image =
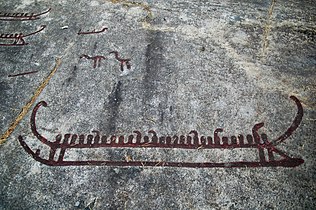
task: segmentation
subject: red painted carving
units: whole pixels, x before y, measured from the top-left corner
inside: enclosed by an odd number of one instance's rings
[[[100,67],[101,61],[103,59],[107,59],[103,56],[92,56],[94,57],[87,55],[84,54],[80,56],[80,60],[81,58],[85,58],[91,60],[95,61],[94,62],[93,67],[94,68],[98,67],[96,66]]]
[[[124,69],[124,66],[125,64],[128,70],[131,70],[131,62],[130,64],[131,59],[124,59],[119,57],[119,53],[116,51],[112,51],[108,53],[110,54],[114,54],[115,55],[115,59],[119,61],[120,63],[120,68],[123,73]],[[106,59],[106,57],[101,55],[95,56],[91,56],[84,54],[83,53],[80,57],[80,59],[84,58],[93,60],[94,61],[93,68],[100,67],[100,64],[102,59]]]
[[[49,9],[43,12],[38,14],[30,13],[12,13],[0,12],[0,20],[3,21],[23,21],[34,20],[39,19],[40,16],[48,13],[49,11],[50,13],[51,8],[49,8]]]
[[[34,35],[40,32],[46,28],[45,24],[44,26],[43,24],[40,29],[36,31],[29,34],[24,35],[23,33],[7,34],[0,34],[0,41],[1,39],[6,40],[12,40],[12,42],[10,43],[0,43],[0,46],[21,46],[29,44],[25,42],[24,38],[30,36]]]
[[[96,34],[105,32],[108,28],[106,27],[105,26],[102,30],[98,31],[95,30],[95,29],[92,31],[88,31],[82,32],[80,28],[79,32],[76,34],[80,35],[83,35]]]
[[[25,72],[17,74],[12,75],[8,75],[8,77],[14,77],[26,75],[36,73],[39,71],[31,71],[29,72]]]
[[[114,54],[116,59],[117,60],[121,63],[120,64],[121,71],[124,71],[124,65],[126,65],[127,69],[130,70],[131,68],[130,60],[132,59],[124,59],[119,57],[119,53],[116,51],[112,51],[108,53],[110,54]]]
[[[31,128],[32,132],[40,142],[48,146],[50,149],[48,160],[41,157],[39,148],[34,152],[26,143],[20,135],[18,139],[23,148],[36,160],[44,164],[52,166],[69,166],[92,165],[123,166],[160,166],[183,167],[223,167],[227,168],[238,167],[294,167],[301,164],[305,161],[300,158],[294,158],[290,157],[275,147],[278,144],[282,142],[290,136],[298,127],[302,121],[303,113],[302,103],[294,96],[289,97],[296,103],[298,110],[294,120],[286,132],[274,141],[269,141],[266,134],[259,135],[258,130],[264,126],[264,123],[258,123],[253,126],[251,134],[245,135],[231,136],[229,143],[229,138],[225,136],[221,138],[218,134],[224,131],[220,128],[215,129],[213,136],[199,136],[198,132],[194,130],[185,135],[163,136],[158,136],[154,130],[147,131],[149,135],[142,136],[141,132],[135,130],[132,135],[124,136],[101,136],[99,131],[93,131],[94,134],[85,135],[69,134],[62,135],[60,134],[56,136],[54,141],[50,141],[38,132],[35,121],[37,111],[42,106],[47,107],[46,102],[42,101],[37,104],[33,110],[31,117]],[[222,162],[204,162],[200,163],[184,162],[139,161],[135,161],[131,160],[127,161],[96,160],[78,161],[64,161],[64,155],[67,150],[82,148],[127,148],[133,148],[137,147],[142,148],[162,148],[166,149],[170,148],[189,149],[227,149],[252,148],[258,150],[259,161],[241,161],[221,163]],[[275,160],[275,155],[278,155],[282,158],[279,160]],[[268,157],[265,156],[265,151],[268,153]],[[60,149],[59,154],[56,154],[58,149]],[[56,160],[55,155],[58,155]]]

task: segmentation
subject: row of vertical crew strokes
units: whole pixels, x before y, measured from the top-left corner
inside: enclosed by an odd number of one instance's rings
[[[185,148],[189,149],[204,148],[241,148],[264,147],[268,147],[280,143],[290,136],[298,127],[302,119],[303,113],[303,109],[301,104],[295,96],[291,96],[291,98],[296,103],[298,110],[294,120],[289,128],[279,137],[273,141],[269,141],[265,133],[259,134],[258,130],[264,126],[264,123],[258,123],[253,126],[252,130],[252,134],[245,135],[231,136],[230,138],[225,136],[221,137],[219,135],[220,132],[224,132],[222,128],[215,129],[213,137],[209,136],[199,136],[198,132],[194,130],[185,135],[162,136],[158,136],[156,132],[152,130],[148,131],[149,135],[145,135],[142,137],[141,131],[135,131],[130,135],[122,135],[118,136],[114,135],[108,136],[101,136],[99,131],[91,131],[95,134],[82,135],[74,134],[57,135],[54,141],[50,141],[39,133],[36,126],[36,116],[38,109],[42,106],[47,106],[47,102],[43,101],[39,102],[34,108],[31,117],[31,128],[34,135],[42,142],[52,147],[65,148],[82,148],[105,147],[151,147],[174,148]]]

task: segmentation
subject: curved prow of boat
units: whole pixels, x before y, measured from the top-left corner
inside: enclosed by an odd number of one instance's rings
[[[271,142],[270,145],[274,146],[279,144],[286,140],[289,136],[291,136],[293,132],[297,129],[301,122],[303,117],[303,108],[301,103],[298,98],[297,98],[294,96],[290,96],[291,99],[296,103],[297,109],[297,113],[290,127],[280,136],[276,139]]]
[[[28,34],[22,36],[25,37],[31,36],[38,33],[42,31],[46,28],[46,25],[41,25],[41,28],[36,31],[29,34]]]
[[[36,122],[36,116],[38,109],[42,106],[47,107],[47,103],[44,101],[39,101],[41,102],[37,103],[32,112],[30,121],[32,133],[43,143],[50,146],[52,145],[52,142],[50,142],[43,136],[37,131]]]
[[[90,135],[65,134],[64,137],[60,134],[57,135],[54,142],[48,140],[38,132],[36,125],[36,117],[38,110],[41,106],[47,107],[47,103],[43,101],[38,102],[33,109],[30,120],[32,133],[43,143],[50,147],[48,158],[41,158],[40,149],[33,150],[27,145],[22,136],[18,137],[19,142],[26,152],[30,154],[35,160],[47,165],[56,166],[106,165],[111,166],[158,166],[181,167],[206,167],[210,168],[215,167],[222,167],[226,168],[239,167],[295,167],[305,162],[300,158],[293,158],[289,156],[284,152],[276,148],[275,145],[279,144],[289,137],[298,127],[302,121],[303,113],[303,108],[300,102],[295,96],[289,97],[296,103],[298,110],[293,122],[287,130],[279,137],[275,140],[269,142],[267,135],[263,133],[259,134],[259,130],[264,126],[263,122],[255,124],[252,129],[252,134],[246,135],[246,138],[240,134],[237,141],[237,136],[232,136],[230,142],[227,136],[220,137],[219,133],[223,132],[222,128],[215,129],[214,134],[214,139],[210,136],[199,136],[198,131],[192,130],[188,135],[160,136],[153,130],[148,130],[149,135],[142,136],[141,131],[135,131],[124,140],[124,135],[117,137],[116,135],[108,136],[101,136],[99,131],[92,131],[96,135]],[[66,151],[71,149],[104,148],[110,147],[148,147],[166,149],[171,148],[194,149],[230,149],[245,148],[258,150],[258,158],[254,161],[211,162],[163,162],[160,160],[155,160],[151,161],[145,160],[130,161],[94,159],[90,160],[66,160],[70,157],[64,159]]]
[[[51,8],[49,8],[49,9],[41,13],[33,15],[33,17],[37,18],[38,20],[38,16],[40,16],[46,14],[51,11]]]

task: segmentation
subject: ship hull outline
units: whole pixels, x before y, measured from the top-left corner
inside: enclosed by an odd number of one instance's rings
[[[142,132],[136,131],[129,135],[120,135],[102,136],[99,131],[92,131],[93,134],[84,135],[72,134],[67,134],[63,135],[59,134],[55,137],[55,141],[50,141],[38,132],[36,124],[36,115],[40,107],[46,107],[47,103],[44,101],[39,102],[33,109],[30,120],[32,132],[40,142],[50,147],[50,150],[48,159],[42,158],[39,149],[34,152],[27,144],[21,135],[17,138],[26,152],[32,156],[37,161],[50,166],[82,166],[86,165],[103,166],[146,166],[204,168],[212,168],[219,167],[223,168],[248,167],[295,167],[305,162],[300,158],[293,158],[275,147],[285,141],[297,129],[301,122],[303,117],[303,108],[300,102],[295,96],[289,97],[294,101],[297,107],[297,113],[292,123],[284,133],[274,140],[269,141],[267,135],[263,133],[259,134],[259,129],[263,127],[264,123],[258,123],[253,126],[252,130],[252,134],[227,137],[219,135],[223,132],[223,128],[218,128],[213,132],[213,136],[199,136],[198,132],[194,130],[185,135],[163,136],[158,136],[155,131],[149,130],[147,135],[142,136]],[[230,149],[247,148],[256,149],[258,152],[259,161],[211,162],[176,162],[127,160],[125,161],[103,160],[96,160],[74,161],[64,160],[65,153],[69,150],[74,149],[81,149],[84,148],[88,149],[101,148],[152,148],[169,149],[173,148],[182,149],[203,149],[207,150],[216,149]],[[282,159],[276,160],[275,155]]]

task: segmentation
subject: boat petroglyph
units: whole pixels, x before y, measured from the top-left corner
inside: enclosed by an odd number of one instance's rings
[[[40,16],[48,13],[52,10],[51,9],[50,7],[49,9],[43,12],[37,14],[31,13],[16,13],[0,12],[0,21],[23,21],[36,20],[40,18]]]
[[[223,167],[227,168],[238,167],[294,167],[301,164],[305,161],[300,158],[293,158],[275,147],[285,141],[299,126],[302,120],[303,114],[303,108],[300,102],[295,96],[289,97],[294,101],[297,107],[297,113],[292,123],[284,133],[274,140],[270,141],[265,133],[258,131],[264,126],[263,122],[257,123],[252,127],[251,134],[244,135],[240,134],[236,136],[220,136],[225,130],[221,128],[216,128],[211,136],[199,135],[198,131],[192,130],[186,134],[176,135],[158,135],[156,131],[150,130],[144,134],[140,131],[134,131],[128,135],[112,135],[108,136],[100,134],[100,131],[93,131],[89,134],[60,134],[56,135],[54,140],[51,141],[39,133],[36,124],[36,117],[38,110],[42,107],[46,107],[47,103],[44,101],[39,102],[33,109],[30,120],[32,132],[39,141],[49,147],[49,157],[46,159],[42,158],[39,149],[34,152],[27,144],[23,137],[19,135],[18,139],[23,148],[36,160],[44,164],[52,166],[68,166],[91,165],[124,166],[148,166],[193,167]],[[75,149],[84,149],[84,148],[92,150],[96,148],[150,148],[173,149],[184,149],[189,151],[194,150],[205,150],[210,151],[214,149],[226,149],[231,150],[247,148],[256,150],[258,155],[258,161],[242,161],[220,162],[173,162],[169,161],[165,162],[159,161],[132,161],[94,160],[74,161],[64,159],[65,153],[70,150]]]
[[[18,33],[8,34],[2,33],[4,34],[0,34],[0,40],[2,39],[4,41],[11,41],[6,43],[7,42],[0,43],[0,46],[20,46],[27,45],[29,44],[25,42],[24,38],[30,36],[34,35],[42,31],[46,28],[46,25],[42,25],[41,28],[36,31],[33,32],[28,34]]]

